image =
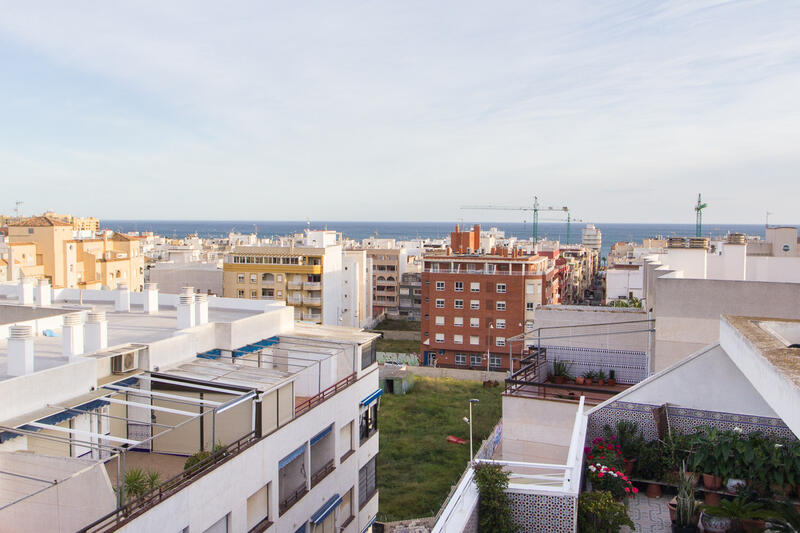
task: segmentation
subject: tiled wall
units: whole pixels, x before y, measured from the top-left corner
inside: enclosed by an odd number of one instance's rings
[[[481,446],[475,455],[475,459],[491,459],[495,450],[502,440],[502,432],[503,428],[501,419],[499,423],[495,427],[492,433],[483,442]]]
[[[552,360],[562,360],[572,362],[571,375],[580,376],[591,370],[602,370],[608,375],[610,370],[615,370],[615,378],[619,383],[630,384],[636,384],[647,377],[647,353],[642,351],[631,351],[597,348],[554,346],[546,346],[546,354],[548,362],[548,372],[552,372]]]
[[[779,418],[760,417],[713,411],[680,408],[676,406],[670,406],[668,411],[670,428],[683,433],[690,433],[700,426],[709,426],[727,430],[739,427],[746,433],[757,431],[787,437],[794,437],[791,431]],[[653,405],[624,402],[614,402],[590,415],[587,431],[587,442],[594,438],[603,434],[603,427],[607,424],[614,428],[618,420],[628,420],[636,422],[643,433],[646,440],[653,440],[657,438],[657,428],[651,411],[659,406]]]
[[[519,527],[521,532],[530,533],[574,533],[575,529],[576,505],[576,497],[570,496],[544,495],[509,491],[507,493],[511,501],[512,518]]]

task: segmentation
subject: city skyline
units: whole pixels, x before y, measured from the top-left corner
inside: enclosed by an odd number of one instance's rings
[[[464,214],[459,206],[473,204],[528,205],[537,194],[544,205],[568,205],[577,219],[601,223],[653,220],[691,224],[697,192],[711,205],[703,217],[707,223],[763,223],[768,210],[774,223],[792,223],[800,163],[798,119],[800,37],[794,32],[800,7],[786,2],[690,2],[665,5],[593,4],[360,4],[269,6],[168,5],[67,7],[54,3],[47,8],[7,5],[0,26],[0,57],[7,68],[0,109],[4,116],[0,162],[4,169],[4,212],[12,214],[15,200],[25,201],[24,212],[63,211],[114,219],[316,220],[523,221],[516,213]]]

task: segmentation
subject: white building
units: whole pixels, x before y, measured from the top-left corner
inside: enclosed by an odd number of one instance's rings
[[[323,531],[368,532],[378,510],[376,480],[378,377],[373,335],[357,329],[300,324],[294,322],[292,309],[279,303],[210,297],[189,290],[179,295],[145,292],[54,290],[34,292],[37,306],[19,305],[29,290],[21,284],[0,285],[0,398],[15,398],[0,405],[0,462],[4,476],[0,499],[0,524],[14,531],[265,531],[270,532]],[[126,473],[136,468],[159,473],[158,488],[137,497],[126,490]],[[186,458],[202,451],[212,453],[187,470]]]
[[[602,232],[592,224],[587,224],[582,230],[582,244],[587,247],[595,251],[599,255],[601,254],[602,242]]]

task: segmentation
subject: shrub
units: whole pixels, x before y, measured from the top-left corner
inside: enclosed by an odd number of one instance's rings
[[[592,488],[595,490],[610,492],[615,499],[621,499],[627,496],[632,497],[638,490],[624,473],[617,469],[598,463],[587,465],[587,475],[592,484]]]
[[[604,465],[619,468],[623,466],[622,448],[616,441],[616,436],[611,435],[607,438],[598,437],[592,440],[591,446],[584,448],[585,455],[588,463],[595,463],[599,462]]]
[[[478,515],[479,519],[479,531],[483,532],[504,533],[516,533],[518,529],[511,516],[510,501],[505,491],[508,486],[509,473],[503,470],[500,465],[484,463],[474,465],[474,477],[479,493]]]
[[[580,493],[578,501],[578,533],[618,533],[621,527],[626,525],[632,529],[636,527],[627,514],[626,508],[623,504],[615,502],[611,493],[602,491]]]

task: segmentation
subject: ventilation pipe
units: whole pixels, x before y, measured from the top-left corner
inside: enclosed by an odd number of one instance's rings
[[[34,297],[35,301],[38,306],[50,306],[52,303],[52,296],[51,287],[48,281],[42,278],[39,282],[34,291]]]
[[[18,376],[33,373],[34,369],[34,349],[33,328],[29,325],[15,325],[9,327],[7,372],[9,376]]]
[[[104,349],[108,347],[108,324],[105,311],[92,311],[88,313],[88,319],[85,328],[85,343],[86,353],[92,353]]]
[[[62,341],[63,355],[69,358],[70,362],[76,360],[80,355],[84,353],[84,329],[82,313],[77,312],[64,315],[64,323],[62,331],[63,343]]]
[[[144,314],[157,314],[159,310],[159,293],[157,283],[145,283],[144,288]]]
[[[115,292],[115,312],[130,312],[130,293],[129,288],[127,283],[121,282],[117,285],[117,289]]]
[[[33,288],[33,284],[31,279],[26,278],[22,278],[19,282],[18,295],[18,303],[22,305],[33,305],[34,301]]]
[[[208,323],[208,295],[204,293],[198,293],[194,295],[195,301],[195,312],[196,316],[195,321],[196,325],[200,325]]]
[[[177,311],[177,330],[185,329],[194,327],[196,323],[195,302],[195,297],[193,291],[193,287],[183,287],[181,295],[179,293]]]

